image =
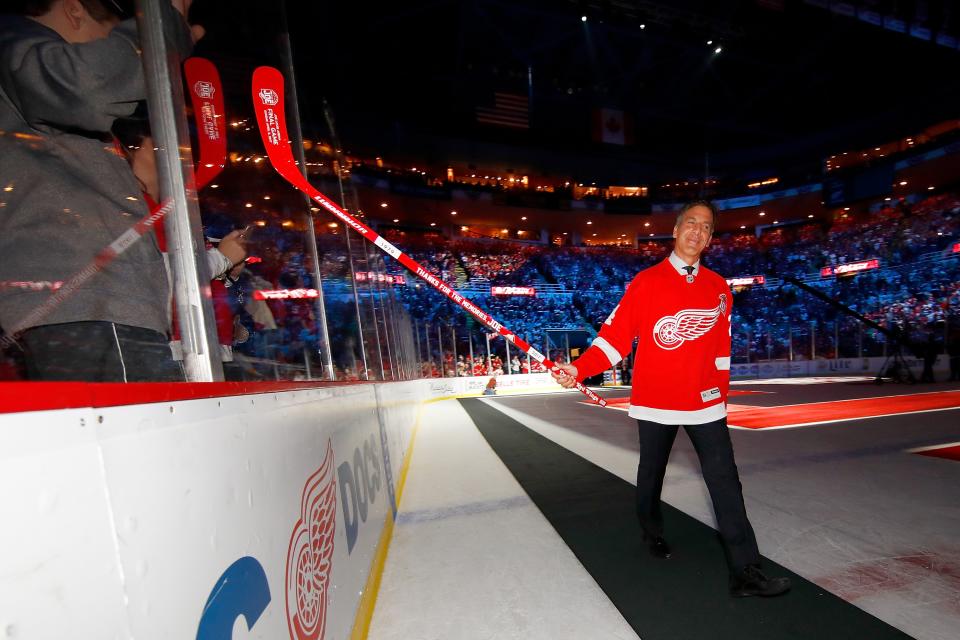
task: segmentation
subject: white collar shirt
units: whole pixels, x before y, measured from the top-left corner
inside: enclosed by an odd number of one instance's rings
[[[685,269],[688,265],[674,252],[671,253],[668,259],[671,264],[681,276],[685,276],[689,275]],[[692,275],[696,276],[699,272],[699,259],[692,266],[694,267]]]

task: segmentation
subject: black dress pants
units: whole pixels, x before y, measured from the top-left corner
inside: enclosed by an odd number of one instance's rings
[[[40,381],[129,382],[177,382],[185,380],[181,364],[173,359],[167,338],[163,334],[149,329],[101,321],[83,321],[39,326],[24,331],[19,340],[23,348],[28,380]]]
[[[736,572],[749,564],[759,564],[760,557],[754,533],[746,514],[740,482],[726,420],[722,419],[707,424],[683,426],[695,447],[700,463],[702,474],[710,495],[730,571]],[[663,536],[663,518],[661,508],[661,494],[664,476],[670,452],[678,430],[678,425],[668,425],[638,420],[640,448],[637,482],[637,513],[642,528],[650,536]]]

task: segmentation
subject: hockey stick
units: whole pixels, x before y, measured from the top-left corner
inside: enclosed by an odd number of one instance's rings
[[[196,125],[199,150],[198,166],[194,175],[197,192],[208,184],[224,169],[226,161],[226,142],[224,98],[219,74],[215,66],[207,59],[193,56],[183,63],[185,78],[188,87]]]
[[[310,184],[295,162],[285,124],[284,85],[283,75],[276,68],[261,66],[254,71],[252,85],[252,95],[260,133],[269,159],[276,171],[288,182],[347,225],[461,307],[487,327],[503,336],[508,341],[552,372],[562,374],[562,370],[545,356],[490,316],[439,278],[363,223],[341,209]],[[578,382],[576,388],[597,404],[605,406],[607,402],[594,392]]]

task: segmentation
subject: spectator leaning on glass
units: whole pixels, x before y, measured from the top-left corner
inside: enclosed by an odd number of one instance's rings
[[[710,202],[698,201],[686,205],[679,211],[673,232],[674,250],[667,259],[638,273],[586,352],[572,364],[557,365],[569,375],[555,378],[565,388],[616,365],[630,353],[635,337],[638,341],[629,415],[638,420],[640,448],[636,497],[637,516],[652,556],[667,559],[672,553],[665,540],[660,498],[667,461],[679,426],[683,426],[694,445],[713,504],[730,571],[730,593],[734,596],[775,596],[790,589],[789,578],[768,578],[761,572],[758,546],[746,512],[726,418],[726,398],[729,385],[731,292],[723,278],[699,264],[701,255],[711,240],[717,211]]]
[[[238,375],[235,367],[227,367],[226,363],[233,362],[233,346],[236,326],[227,288],[233,287],[245,266],[246,247],[251,227],[225,232],[222,238],[216,239],[216,247],[208,246],[206,252],[208,271],[212,277],[211,292],[222,360],[225,365],[225,379],[230,380]],[[120,141],[129,151],[131,165],[152,213],[159,207],[159,180],[156,163],[155,144],[145,120],[134,118],[126,120],[118,120],[114,130]],[[174,321],[170,346],[175,360],[182,361],[182,345],[178,327]],[[160,251],[166,256],[166,236],[163,225],[156,225],[155,230]]]
[[[0,214],[0,281],[64,282],[88,264],[97,253],[149,212],[132,171],[109,133],[116,118],[130,115],[146,94],[136,25],[121,0],[20,0],[16,14],[0,16],[0,131],[0,172],[4,189]],[[166,340],[169,327],[169,289],[163,261],[153,235],[149,233],[17,337],[25,358],[28,378],[46,380],[137,381],[182,379],[182,369],[172,360]],[[51,290],[0,289],[0,327],[15,327],[50,296]],[[190,1],[177,0],[171,4],[162,3],[168,41],[184,56],[191,50],[193,37],[184,17]]]

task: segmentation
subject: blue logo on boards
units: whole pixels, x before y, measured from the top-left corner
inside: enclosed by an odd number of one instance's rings
[[[345,461],[338,466],[338,479],[349,555],[357,541],[360,524],[366,522],[368,514],[368,507],[375,503],[377,495],[381,489],[381,462],[377,452],[378,443],[375,435],[371,435],[360,447],[355,448],[352,461]]]
[[[261,563],[250,556],[238,559],[220,576],[210,594],[204,608],[197,632],[196,640],[231,640],[235,620],[240,616],[244,617],[248,630],[252,629],[272,599],[266,575]]]

